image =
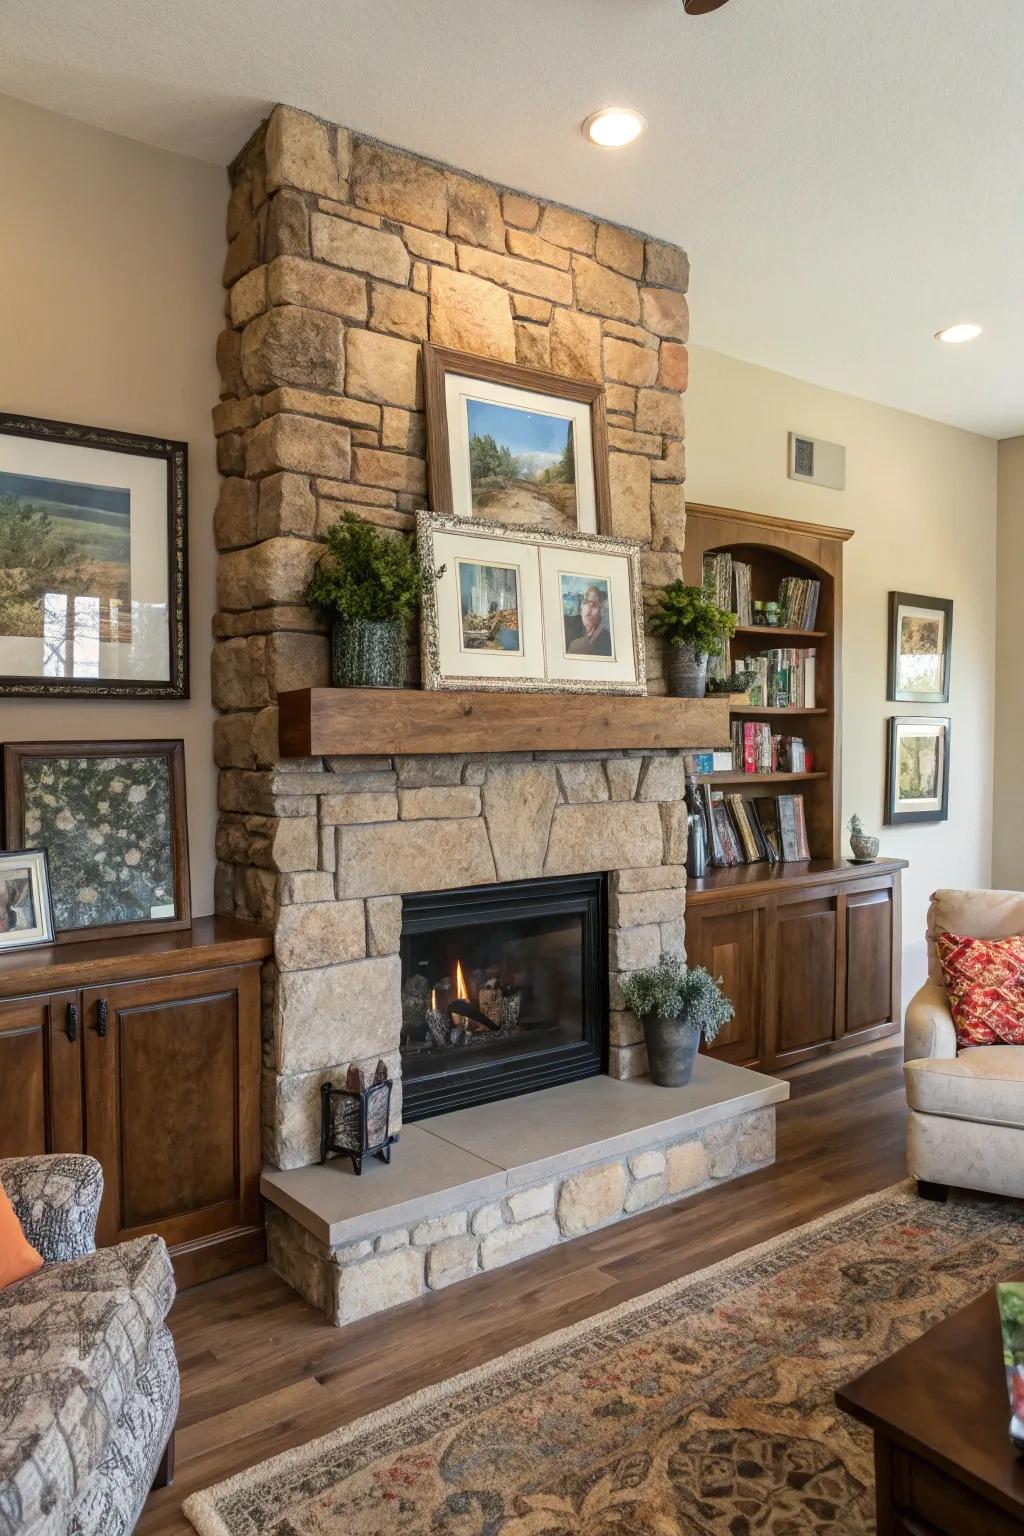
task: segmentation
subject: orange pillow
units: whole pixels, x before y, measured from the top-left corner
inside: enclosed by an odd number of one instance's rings
[[[43,1258],[27,1240],[11,1202],[4,1189],[0,1185],[0,1290],[37,1272],[43,1265]]]
[[[943,932],[937,938],[937,949],[949,998],[958,1047],[962,1048],[993,1044],[1024,1045],[1024,934],[1000,940],[986,940]]]

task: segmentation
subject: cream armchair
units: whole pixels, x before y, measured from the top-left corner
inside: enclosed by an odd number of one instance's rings
[[[950,1185],[1024,1198],[1024,1047],[1009,1045],[965,1048],[959,1052],[936,948],[937,935],[945,931],[980,938],[1003,938],[1024,932],[1024,892],[945,889],[932,895],[927,922],[929,977],[908,1006],[905,1025],[904,1070],[910,1116],[908,1126],[908,1166],[922,1196],[945,1200]]]

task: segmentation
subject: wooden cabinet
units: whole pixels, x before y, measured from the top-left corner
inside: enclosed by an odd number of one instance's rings
[[[687,893],[686,947],[689,963],[703,965],[723,980],[723,990],[736,1007],[736,1017],[709,1050],[729,1061],[772,1069],[898,1031],[900,996],[900,875],[904,861],[881,860],[868,867],[828,861],[774,867],[748,866],[717,872],[713,882],[691,881]]]
[[[22,952],[0,960],[0,1155],[83,1150],[98,1158],[105,1171],[97,1241],[104,1245],[149,1232],[162,1234],[170,1247],[179,1287],[261,1260],[265,1250],[258,1186],[260,1166],[260,962],[272,949],[269,935],[233,919],[201,919],[183,933]],[[60,980],[61,990],[34,990]]]

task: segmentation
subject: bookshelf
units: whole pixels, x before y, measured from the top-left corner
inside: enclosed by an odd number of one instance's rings
[[[814,630],[762,625],[740,626],[730,644],[732,660],[780,646],[815,648],[815,706],[786,708],[752,705],[736,694],[729,698],[730,720],[764,721],[780,734],[801,736],[814,759],[808,771],[747,774],[739,770],[701,775],[700,780],[745,795],[798,793],[803,796],[810,860],[772,865],[762,862],[708,870],[704,878],[687,882],[686,958],[720,976],[737,1014],[709,1050],[724,1060],[772,1069],[890,1035],[899,1029],[900,965],[899,913],[902,860],[880,860],[870,866],[854,866],[842,857],[841,743],[842,583],[843,552],[850,530],[689,502],[683,563],[686,582],[702,584],[704,555],[725,552],[751,566],[752,598],[775,601],[783,577],[812,578],[821,583]]]

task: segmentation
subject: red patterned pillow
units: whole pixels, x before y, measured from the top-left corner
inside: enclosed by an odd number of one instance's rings
[[[1024,1044],[1024,934],[1000,940],[989,940],[956,935],[945,932],[938,936],[937,947],[950,1003],[958,1045],[962,1048],[990,1044]]]

